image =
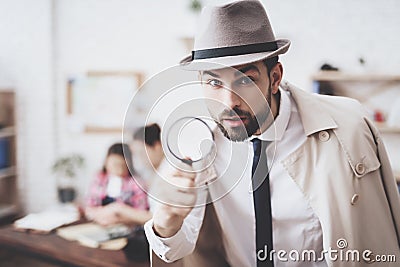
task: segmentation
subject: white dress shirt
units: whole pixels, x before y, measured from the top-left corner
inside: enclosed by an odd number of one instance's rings
[[[305,142],[306,138],[296,106],[291,99],[290,92],[280,90],[281,94],[279,113],[273,126],[269,127],[264,133],[256,137],[262,140],[272,141],[266,150],[270,172],[270,184],[273,231],[273,247],[275,251],[284,250],[286,254],[282,253],[279,260],[274,254],[275,266],[305,266],[318,267],[327,266],[325,261],[308,262],[310,261],[300,261],[303,250],[313,250],[318,258],[323,250],[322,230],[318,219],[310,206],[308,201],[280,162]],[[253,146],[250,140],[243,142],[231,142],[217,130],[215,138],[218,153],[214,163],[216,178],[208,183],[208,192],[211,198],[222,229],[223,242],[226,254],[226,259],[231,266],[256,266],[257,258],[255,236],[255,219],[251,180],[251,169],[253,157]],[[193,250],[201,227],[205,209],[204,205],[193,209],[184,222],[181,229],[173,236],[169,238],[161,238],[154,233],[152,219],[145,224],[145,231],[149,242],[154,252],[167,262],[175,261],[187,255]],[[207,191],[203,190],[198,194],[198,203],[204,203],[207,196]],[[299,261],[295,260],[296,254],[293,249],[300,253]]]

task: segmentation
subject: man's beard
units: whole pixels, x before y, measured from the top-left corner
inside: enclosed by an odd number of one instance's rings
[[[218,119],[213,118],[217,124],[219,128],[226,138],[230,139],[230,140],[239,142],[245,140],[257,132],[266,121],[268,119],[269,113],[267,110],[259,113],[260,114],[253,115],[249,112],[236,108],[231,109],[226,109],[219,114]],[[248,123],[242,123],[242,125],[235,127],[227,127],[222,124],[223,118],[230,118],[232,117],[245,117],[247,122]]]

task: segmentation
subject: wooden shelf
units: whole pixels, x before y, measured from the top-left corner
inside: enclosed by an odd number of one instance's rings
[[[11,166],[11,167],[0,169],[0,179],[16,175],[17,173],[16,168],[15,166]]]
[[[0,129],[0,138],[10,137],[15,136],[16,132],[15,134],[15,127],[7,127]]]
[[[6,217],[17,213],[18,211],[17,206],[13,204],[0,204],[0,218]]]
[[[1,150],[2,158],[2,168],[0,168],[0,219],[11,216],[18,213],[19,206],[18,189],[17,185],[18,181],[16,161],[17,156],[16,149],[18,140],[17,139],[16,110],[15,91],[8,89],[4,90],[0,89],[0,124],[3,128],[0,128],[0,138],[2,141],[2,152]]]
[[[373,74],[353,74],[345,73],[338,71],[321,71],[310,77],[315,81],[323,81],[342,82],[340,81],[347,82],[385,82],[400,81],[400,75],[395,75]]]

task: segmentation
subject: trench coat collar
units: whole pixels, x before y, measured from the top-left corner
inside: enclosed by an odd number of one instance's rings
[[[337,123],[335,121],[329,113],[323,109],[313,95],[292,85],[286,81],[282,81],[280,87],[284,90],[290,92],[298,108],[302,121],[305,134],[309,136],[315,133],[323,130],[334,129],[338,127]]]

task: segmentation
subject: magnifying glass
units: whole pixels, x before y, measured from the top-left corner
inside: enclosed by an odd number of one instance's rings
[[[212,120],[209,118],[205,118],[186,116],[187,117],[182,117],[176,120],[167,128],[166,135],[166,144],[169,154],[177,160],[186,164],[191,167],[196,171],[200,171],[210,166],[214,161],[216,154],[216,147],[214,139],[214,134],[210,126],[205,120]]]

